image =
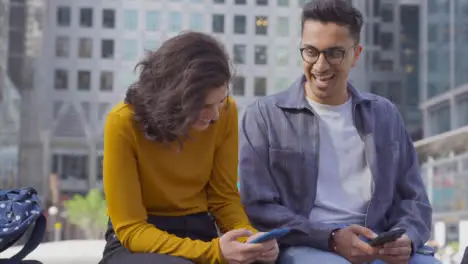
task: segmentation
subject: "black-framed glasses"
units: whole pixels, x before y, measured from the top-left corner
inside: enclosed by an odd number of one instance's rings
[[[316,62],[319,58],[320,54],[324,54],[326,60],[329,64],[333,65],[337,65],[341,63],[342,62],[347,51],[356,47],[356,45],[354,45],[347,49],[340,47],[332,47],[321,51],[313,47],[304,47],[299,49],[301,54],[302,59],[306,62],[312,64]]]

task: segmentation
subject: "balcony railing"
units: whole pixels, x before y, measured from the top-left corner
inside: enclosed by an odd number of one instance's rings
[[[440,160],[430,160],[421,167],[424,182],[427,188],[429,197],[435,214],[468,214],[468,153],[461,155],[447,158]]]

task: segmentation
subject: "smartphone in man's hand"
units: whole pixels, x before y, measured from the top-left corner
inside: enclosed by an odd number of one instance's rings
[[[398,228],[380,234],[375,238],[368,242],[373,247],[381,246],[387,243],[393,242],[395,241],[406,233],[406,230],[402,228]]]

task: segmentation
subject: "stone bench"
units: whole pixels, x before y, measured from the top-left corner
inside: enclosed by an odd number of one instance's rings
[[[31,254],[26,257],[26,260],[38,260],[45,264],[96,264],[100,261],[105,244],[105,240],[66,240],[68,241],[50,242],[40,244]],[[12,256],[22,248],[20,247],[12,247],[0,254],[0,258],[6,258]]]

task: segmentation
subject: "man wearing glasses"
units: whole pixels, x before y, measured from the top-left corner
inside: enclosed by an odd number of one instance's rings
[[[363,22],[362,14],[346,0],[313,0],[305,5],[302,14],[302,35],[300,52],[303,59],[304,74],[285,91],[278,94],[261,98],[247,109],[242,121],[240,137],[240,188],[243,201],[252,223],[261,230],[288,227],[293,231],[279,240],[282,249],[280,257],[280,264],[299,263],[419,263],[440,263],[429,253],[421,250],[430,236],[432,211],[419,170],[418,159],[401,117],[393,104],[382,97],[359,91],[347,82],[350,70],[355,66],[361,53],[360,34]],[[395,241],[372,247],[367,242],[378,234],[402,227],[406,233]]]

